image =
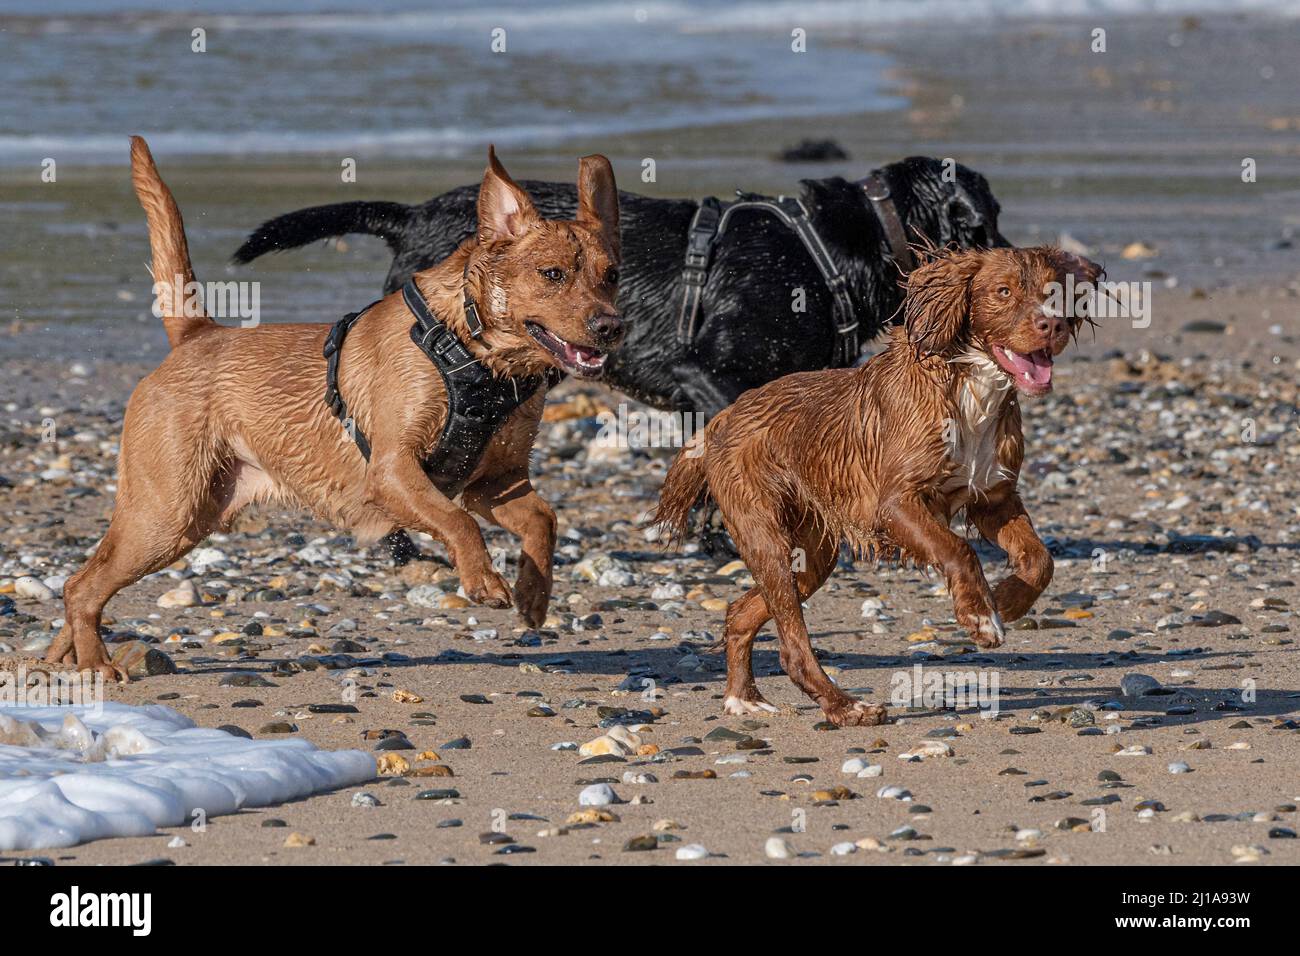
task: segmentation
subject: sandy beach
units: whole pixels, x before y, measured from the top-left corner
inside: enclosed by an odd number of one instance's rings
[[[156,673],[105,690],[109,701],[166,704],[205,727],[232,726],[258,739],[288,733],[327,748],[372,750],[383,773],[373,783],[140,837],[3,855],[87,864],[485,864],[892,864],[1297,864],[1300,674],[1292,625],[1300,591],[1300,456],[1297,227],[1300,219],[1300,110],[1294,99],[1300,35],[1256,16],[1124,19],[1102,58],[1090,51],[1085,23],[1023,21],[946,36],[902,26],[835,41],[885,58],[887,90],[906,104],[855,116],[784,118],[519,145],[506,159],[519,177],[571,179],[576,156],[598,148],[612,157],[622,186],[657,195],[725,195],[736,186],[779,193],[805,177],[864,174],[875,164],[915,153],[954,157],[986,174],[1003,206],[1001,229],[1014,243],[1071,242],[1106,264],[1110,279],[1151,283],[1150,324],[1110,319],[1061,359],[1054,393],[1026,405],[1025,503],[1057,560],[1053,585],[999,650],[978,651],[955,625],[941,576],[847,562],[806,607],[815,647],[838,684],[873,702],[907,697],[886,727],[831,729],[781,672],[770,627],[756,645],[759,685],[781,713],[750,721],[722,715],[721,609],[751,583],[743,566],[659,544],[646,521],[673,450],[603,447],[598,416],[627,400],[598,386],[565,383],[550,396],[533,478],[559,515],[560,545],[550,620],[531,632],[510,612],[466,606],[439,546],[420,542],[427,560],[398,570],[385,555],[301,514],[260,510],[208,543],[198,571],[191,557],[123,592],[107,608],[106,631]],[[40,658],[63,604],[13,596],[15,577],[71,574],[107,526],[121,413],[132,386],[165,355],[166,341],[149,308],[145,230],[122,164],[71,164],[53,194],[25,166],[0,168],[5,249],[0,342],[0,670]],[[159,159],[184,211],[198,278],[260,279],[264,315],[328,322],[374,298],[389,260],[380,242],[347,240],[233,269],[225,264],[245,232],[266,217],[301,206],[361,197],[416,201],[479,176],[481,157],[369,159],[346,193],[332,156]],[[909,693],[923,674],[974,674],[993,704],[946,709]],[[852,159],[834,164],[781,164],[773,150],[808,136],[837,139]],[[634,750],[584,758],[576,747],[632,725]],[[162,608],[159,597],[192,581],[200,604]],[[606,783],[616,802],[584,808],[579,793]],[[660,156],[658,181],[637,182],[640,157]],[[513,565],[514,541],[492,529],[486,539]],[[1004,556],[987,545],[980,550],[990,577],[1000,576]],[[1258,181],[1241,181],[1244,157],[1257,159]]]

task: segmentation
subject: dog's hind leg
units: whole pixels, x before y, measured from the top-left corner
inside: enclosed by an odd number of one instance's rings
[[[723,707],[725,713],[741,716],[760,711],[776,712],[776,708],[761,695],[756,686],[752,666],[752,649],[754,640],[762,626],[772,617],[761,590],[755,588],[730,604],[727,609],[724,641],[726,649],[727,679]]]
[[[818,703],[829,720],[839,726],[880,724],[886,720],[886,708],[859,701],[836,687],[816,659],[802,613],[798,575],[813,568],[812,555],[805,552],[808,567],[802,572],[796,570],[799,555],[793,546],[800,540],[752,516],[777,512],[750,501],[747,514],[728,524],[778,629],[781,665],[797,686]],[[835,549],[832,541],[828,546],[829,555],[823,556],[818,551],[818,568],[823,577],[830,570],[820,571],[823,561],[833,568]],[[744,623],[749,625],[759,612],[755,609]]]
[[[119,501],[107,532],[86,565],[69,579],[64,588],[65,624],[48,651],[46,662],[74,664],[80,670],[93,670],[108,679],[128,680],[125,670],[112,663],[99,632],[104,606],[118,591],[179,559],[215,528],[218,516],[217,501],[204,502],[201,517],[193,518],[150,497],[144,505],[129,498]]]
[[[755,684],[752,666],[752,651],[754,640],[762,627],[772,616],[760,589],[754,588],[728,607],[724,640],[727,654],[727,686],[724,695],[724,710],[728,713],[741,715],[761,710],[776,711],[774,707],[762,697]],[[800,550],[790,554],[790,564],[794,571],[800,601],[805,600],[821,587],[834,567],[837,550],[829,539],[818,535],[809,525],[798,536]]]
[[[81,670],[93,670],[108,678],[128,679],[123,669],[113,664],[99,633],[103,608],[118,591],[179,559],[219,526],[225,508],[230,518],[240,484],[239,469],[213,462],[207,444],[179,427],[185,416],[166,417],[176,406],[142,397],[132,399],[122,437],[117,496],[109,528],[86,564],[68,580],[64,588],[65,624],[48,651],[46,662],[74,664]]]

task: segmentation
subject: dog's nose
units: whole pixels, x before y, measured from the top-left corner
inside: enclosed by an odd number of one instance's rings
[[[1035,320],[1035,328],[1050,341],[1055,339],[1066,332],[1066,324],[1063,318],[1053,315],[1042,314]]]
[[[606,344],[614,342],[623,334],[623,323],[621,317],[614,313],[601,313],[589,319],[588,326],[593,336],[599,341]]]

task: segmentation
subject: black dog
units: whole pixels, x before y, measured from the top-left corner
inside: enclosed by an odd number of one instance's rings
[[[983,176],[965,166],[914,156],[876,171],[875,182],[887,186],[898,228],[892,239],[862,185],[837,178],[803,181],[802,202],[812,226],[844,280],[853,319],[857,322],[850,349],[842,349],[833,321],[835,299],[807,246],[789,226],[764,210],[739,209],[716,240],[699,303],[696,334],[685,341],[678,329],[684,293],[683,267],[689,229],[700,203],[619,193],[623,257],[618,303],[628,331],[623,345],[606,363],[605,381],[634,398],[661,409],[716,414],[747,390],[793,372],[851,364],[857,357],[856,342],[873,338],[890,320],[902,301],[900,247],[906,242],[963,248],[1009,245],[996,228],[1000,208]],[[246,263],[264,254],[346,234],[363,233],[383,237],[395,255],[383,291],[398,290],[410,275],[446,257],[474,231],[477,187],[456,188],[417,207],[387,202],[350,202],[310,208],[280,216],[261,225],[235,254],[235,262]],[[572,218],[577,203],[574,186],[563,183],[521,181],[545,218]]]

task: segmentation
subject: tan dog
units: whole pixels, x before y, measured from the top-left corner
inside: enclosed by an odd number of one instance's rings
[[[815,659],[800,604],[821,587],[835,565],[841,539],[867,554],[899,557],[945,573],[957,620],[981,647],[997,647],[1003,640],[1003,623],[1023,616],[1052,579],[1053,561],[1032,527],[1016,488],[1024,453],[1018,395],[1042,395],[1051,388],[1052,362],[1087,318],[1086,299],[1101,267],[1055,249],[998,249],[940,257],[909,274],[904,324],[894,330],[887,349],[860,368],[794,374],[747,393],[709,424],[697,446],[680,452],[666,479],[656,519],[680,537],[692,507],[711,495],[757,585],[727,609],[725,637],[728,667],[724,709],[736,714],[775,709],[758,693],[751,668],[752,643],[763,623],[776,618],[782,668],[836,725],[881,723],[886,708],[858,701],[837,688]],[[991,590],[972,547],[948,526],[962,509],[968,522],[1007,552],[1014,572]],[[1088,282],[1081,307],[1065,302],[1068,274]]]
[[[175,561],[253,502],[295,504],[370,541],[403,527],[426,532],[446,545],[470,600],[496,607],[515,606],[532,627],[543,623],[549,600],[556,517],[530,485],[528,462],[544,403],[544,387],[513,411],[470,476],[459,506],[434,487],[421,464],[438,441],[447,412],[447,393],[440,374],[410,336],[414,317],[397,292],[368,309],[348,335],[339,359],[339,389],[373,449],[368,463],[324,402],[326,324],[263,325],[246,329],[222,327],[204,315],[191,315],[164,289],[177,277],[186,284],[194,279],[180,213],[142,138],[132,138],[132,179],[147,218],[162,316],[172,351],[134,390],[126,410],[118,469],[118,490],[110,526],[94,554],[65,587],[66,622],[46,659],[127,678],[110,660],[98,632],[102,609],[116,591]],[[479,232],[446,260],[414,278],[428,306],[490,372],[500,376],[533,376],[555,367],[593,378],[623,333],[614,305],[619,247],[617,196],[611,164],[601,155],[580,160],[578,213],[575,222],[545,221],[490,151],[478,203]],[[513,590],[494,570],[473,512],[522,538],[519,574]],[[464,296],[474,301],[485,330],[477,341],[467,333]]]

